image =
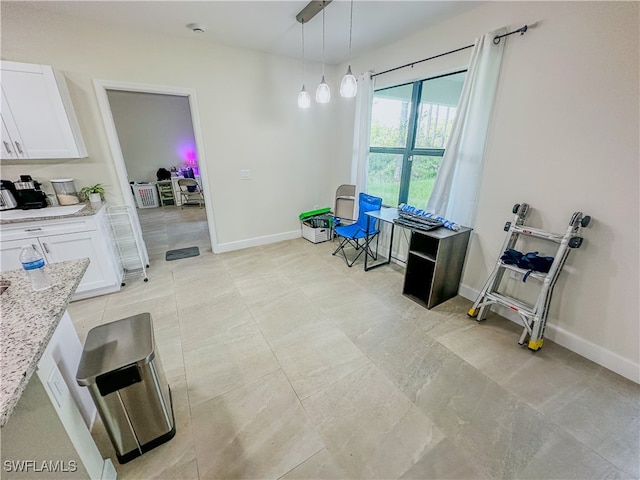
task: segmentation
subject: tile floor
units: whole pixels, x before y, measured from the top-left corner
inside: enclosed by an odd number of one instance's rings
[[[385,267],[365,273],[360,264],[348,269],[342,259],[331,255],[332,242],[313,245],[303,238],[219,255],[212,255],[203,211],[195,207],[140,210],[142,224],[151,258],[148,283],[133,279],[119,293],[73,303],[69,311],[83,341],[90,327],[141,312],[152,312],[158,349],[173,392],[177,434],[171,441],[125,465],[118,465],[100,421],[92,432],[104,456],[112,456],[120,478],[215,479],[247,478],[256,479],[387,479],[512,478],[539,479],[640,478],[640,387],[549,341],[536,354],[516,344],[521,328],[493,314],[481,325],[465,316],[471,302],[459,296],[429,311],[402,296],[402,268]],[[165,262],[165,250],[196,245],[202,250],[199,257]]]

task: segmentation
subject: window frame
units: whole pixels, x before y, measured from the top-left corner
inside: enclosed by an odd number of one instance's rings
[[[411,108],[411,115],[408,126],[406,143],[405,147],[378,147],[370,146],[369,153],[391,154],[402,155],[402,167],[398,203],[407,203],[410,185],[412,164],[414,155],[444,157],[445,148],[438,149],[420,148],[415,147],[418,125],[419,107],[421,103],[423,84],[428,81],[462,73],[466,73],[468,69],[464,68],[451,72],[430,77],[412,82],[405,83],[382,88],[375,90],[374,94],[388,89],[401,87],[407,85],[412,85]],[[367,177],[368,175],[368,163],[367,165]]]

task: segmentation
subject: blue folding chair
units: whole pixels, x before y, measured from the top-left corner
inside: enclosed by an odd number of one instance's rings
[[[358,218],[356,223],[349,225],[335,227],[334,232],[338,237],[342,237],[339,245],[333,253],[334,256],[339,252],[341,252],[348,266],[351,267],[363,252],[375,260],[378,256],[371,249],[370,245],[372,240],[376,237],[376,253],[379,229],[377,227],[377,220],[373,221],[366,215],[366,212],[380,210],[382,205],[382,198],[371,196],[364,193],[360,193],[358,202],[359,208]],[[354,248],[358,254],[350,262],[345,252],[345,246],[350,246]]]

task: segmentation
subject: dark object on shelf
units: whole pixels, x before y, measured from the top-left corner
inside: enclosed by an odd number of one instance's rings
[[[159,168],[156,173],[157,179],[159,181],[170,180],[171,178],[171,172],[164,168]]]
[[[305,220],[305,224],[306,224],[313,228],[330,228],[331,226],[332,218],[330,214],[322,214]]]
[[[195,179],[195,175],[193,170],[191,167],[187,167],[182,169],[181,170],[182,175],[184,178],[188,178]]]

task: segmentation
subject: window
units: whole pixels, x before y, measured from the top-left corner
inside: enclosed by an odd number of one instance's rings
[[[466,71],[460,71],[451,74],[375,91],[373,99],[371,134],[367,176],[368,193],[382,198],[385,205],[394,206],[405,203],[424,208],[431,194],[436,175],[441,163],[446,143],[452,127]]]

